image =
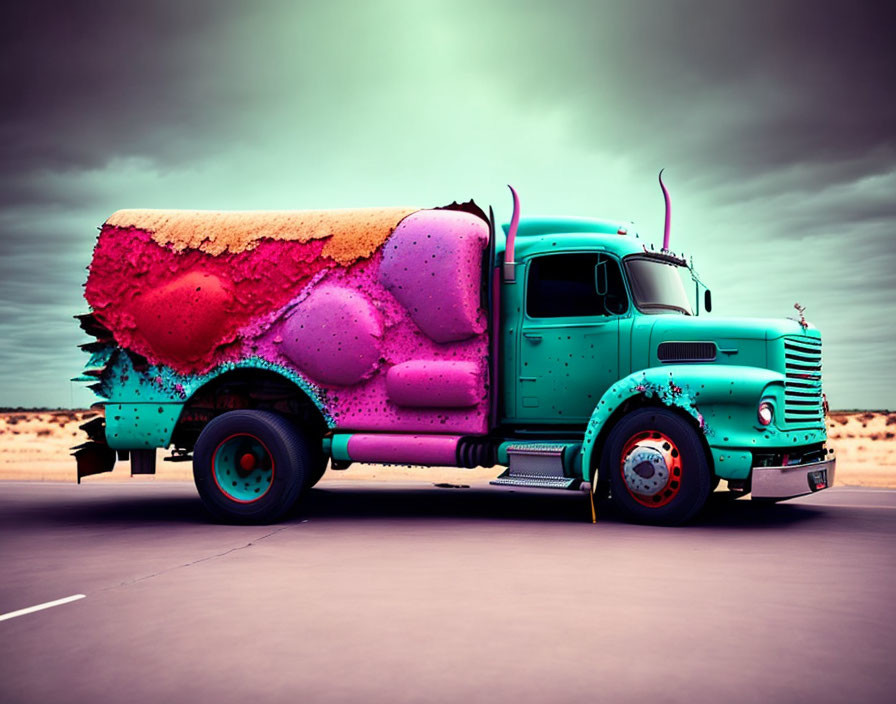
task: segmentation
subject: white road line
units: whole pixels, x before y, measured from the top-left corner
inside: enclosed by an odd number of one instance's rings
[[[29,607],[19,610],[0,615],[0,621],[11,619],[20,616],[72,602],[83,598],[87,595],[81,594],[77,594],[71,596]]]

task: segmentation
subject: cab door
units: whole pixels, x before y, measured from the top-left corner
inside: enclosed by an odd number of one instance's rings
[[[618,261],[605,253],[578,252],[550,254],[533,257],[527,262],[524,307],[518,347],[517,418],[531,422],[577,424],[586,422],[605,390],[619,378],[620,318],[628,314],[629,304]]]

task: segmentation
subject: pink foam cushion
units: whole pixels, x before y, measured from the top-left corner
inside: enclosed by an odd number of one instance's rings
[[[475,406],[484,397],[484,385],[480,365],[471,361],[414,360],[393,366],[388,371],[386,377],[386,388],[389,399],[395,404],[405,407],[438,408],[461,408]]]
[[[442,343],[464,340],[485,331],[485,318],[480,308],[481,264],[482,252],[488,240],[488,226],[482,219],[469,213],[449,210],[422,210],[405,217],[385,244],[378,279],[406,309],[417,326],[432,340]]]
[[[306,299],[298,304],[295,311],[284,324],[282,330],[282,352],[308,376],[318,383],[334,385],[352,385],[374,374],[380,357],[383,329],[381,317],[369,299],[363,294],[341,286],[322,285],[315,288]]]

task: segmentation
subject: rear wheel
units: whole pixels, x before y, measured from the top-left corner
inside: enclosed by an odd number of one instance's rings
[[[660,408],[649,408],[635,411],[622,418],[610,433],[604,448],[600,469],[601,477],[609,480],[614,501],[628,520],[641,523],[671,525],[684,523],[694,517],[704,505],[710,493],[712,477],[700,439],[691,424],[671,410]]]
[[[281,519],[297,500],[312,469],[312,460],[308,442],[301,432],[282,416],[264,411],[238,410],[222,414],[208,423],[200,434],[194,449],[194,479],[203,503],[216,519],[236,523],[270,523]]]

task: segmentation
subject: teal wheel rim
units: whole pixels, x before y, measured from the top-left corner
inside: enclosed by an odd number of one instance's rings
[[[274,460],[267,448],[257,437],[247,434],[235,434],[227,438],[218,445],[212,457],[212,473],[216,484],[220,491],[231,500],[241,503],[250,503],[260,500],[272,487],[274,475]]]

